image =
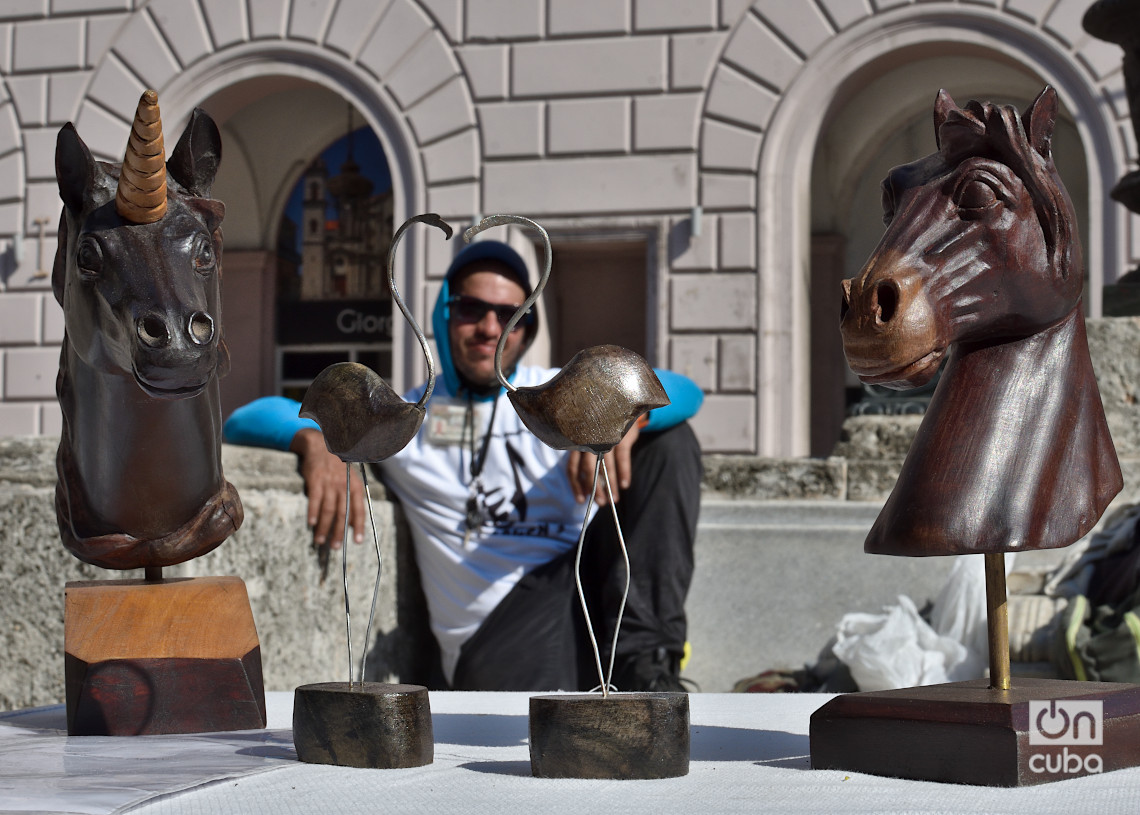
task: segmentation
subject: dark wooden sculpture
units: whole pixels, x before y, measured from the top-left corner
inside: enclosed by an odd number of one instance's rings
[[[66,326],[56,387],[64,418],[58,457],[57,515],[63,544],[80,560],[110,569],[160,567],[180,563],[214,549],[239,527],[244,515],[235,489],[222,477],[219,377],[228,367],[228,354],[221,336],[220,272],[222,203],[208,198],[221,151],[218,129],[204,112],[197,110],[166,164],[156,94],[150,90],[141,98],[122,167],[95,161],[72,125],[65,125],[57,139],[56,168],[63,209],[52,279],[53,291],[64,310]]]
[[[615,345],[592,346],[578,353],[551,380],[538,386],[517,388],[504,377],[501,360],[510,333],[541,295],[550,277],[552,254],[548,233],[538,222],[516,215],[494,215],[469,228],[463,237],[469,241],[481,231],[498,225],[518,224],[538,231],[544,246],[544,265],[538,284],[502,329],[494,360],[495,373],[521,420],[542,442],[555,449],[588,452],[597,456],[594,475],[576,551],[575,580],[599,679],[598,694],[532,697],[529,718],[532,774],[538,777],[640,779],[685,776],[689,765],[689,697],[683,693],[611,694],[613,667],[630,581],[630,564],[603,456],[616,446],[644,412],[670,404],[667,394],[649,364],[637,353]],[[608,669],[604,669],[581,579],[580,566],[589,512],[601,476],[604,482],[626,572],[625,590],[617,613]]]
[[[811,725],[812,765],[928,779],[1004,785],[1031,784],[1063,777],[1031,770],[1027,739],[1029,702],[1042,699],[1099,698],[1105,703],[1105,769],[1132,765],[1140,701],[1140,687],[1034,681],[1011,689],[1003,553],[1067,546],[1091,529],[1123,483],[1119,463],[1109,434],[1088,350],[1081,307],[1083,271],[1074,211],[1052,161],[1051,138],[1058,111],[1057,93],[1047,87],[1021,117],[1013,107],[972,102],[960,109],[944,91],[938,93],[934,115],[938,152],[892,171],[882,185],[886,233],[861,272],[843,284],[842,336],[849,364],[864,382],[904,388],[926,383],[946,358],[946,367],[892,493],[866,540],[866,552],[910,556],[981,553],[985,556],[991,680],[841,697],[815,713]]]
[[[600,696],[580,694],[535,696],[529,700],[529,745],[533,776],[541,778],[645,779],[685,776],[689,771],[690,739],[688,696],[680,693],[629,693],[603,701]]]
[[[867,552],[912,555],[1000,552],[1068,546],[1092,528],[1123,482],[1089,357],[1081,308],[1083,270],[1073,208],[1051,160],[1050,141],[1057,110],[1056,93],[1049,88],[1020,119],[1013,108],[973,102],[960,110],[943,91],[934,110],[940,152],[891,171],[883,186],[887,232],[859,276],[844,282],[843,342],[850,366],[866,382],[902,388],[924,384],[948,354],[946,368],[895,488],[866,543]]]
[[[238,495],[222,474],[219,377],[228,369],[228,356],[221,334],[220,254],[223,205],[209,196],[222,153],[218,129],[204,111],[196,110],[167,162],[156,93],[148,90],[140,99],[122,166],[96,162],[70,122],[59,131],[56,152],[57,181],[64,206],[51,285],[66,319],[56,390],[63,414],[55,505],[62,543],[80,560],[109,569],[144,569],[146,579],[68,583],[65,606],[65,667],[69,730],[73,735],[173,733],[261,727],[265,720],[259,645],[244,585],[236,576],[163,581],[160,570],[213,550],[240,526],[244,515]]]

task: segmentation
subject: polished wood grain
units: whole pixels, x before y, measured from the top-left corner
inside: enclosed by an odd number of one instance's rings
[[[221,462],[221,421],[219,379],[230,367],[221,324],[221,267],[223,204],[209,197],[221,156],[221,138],[215,123],[200,109],[194,110],[169,160],[165,161],[157,94],[149,89],[140,98],[122,166],[96,161],[71,122],[59,130],[54,164],[63,207],[52,277],[53,294],[63,309],[65,329],[56,388],[63,418],[57,465],[56,513],[62,543],[76,558],[100,567],[121,570],[170,566],[209,552],[227,539],[243,522],[243,508],[235,490],[224,478]]]
[[[299,760],[304,762],[362,768],[385,769],[415,767],[431,764],[434,758],[433,728],[427,688],[418,685],[365,682],[329,682],[299,686],[295,691],[293,713],[293,737]]]
[[[1086,770],[1049,772],[1065,750],[1084,759],[1093,752],[1100,757],[1103,772],[1140,765],[1140,685],[1019,678],[1009,690],[992,689],[985,679],[907,689],[840,695],[815,711],[810,722],[811,767],[933,781],[993,786],[1026,786],[1084,775]],[[1029,744],[1029,702],[1050,700],[1102,700],[1104,713],[1102,744],[1043,747]],[[1032,759],[1037,754],[1050,756],[1050,762]]]
[[[859,275],[845,282],[841,331],[848,363],[864,382],[904,388],[928,382],[946,357],[946,366],[892,493],[864,544],[867,552],[900,555],[934,555],[1017,551],[1068,546],[1091,529],[1123,482],[1089,356],[1082,309],[1083,268],[1075,214],[1052,160],[1051,138],[1058,111],[1057,93],[1047,87],[1022,116],[1010,106],[971,102],[961,109],[942,91],[935,104],[936,153],[891,171],[883,183],[886,232]]]
[[[688,695],[683,693],[612,693],[605,697],[597,694],[549,695],[531,697],[529,723],[531,764],[533,776],[550,778],[642,779],[678,777],[688,774],[690,743]]]
[[[200,732],[257,728],[265,725],[265,707],[259,643],[244,583],[237,577],[202,577],[151,582],[138,580],[68,582],[65,591],[65,683],[69,734],[76,735],[133,735]]]
[[[893,490],[864,543],[869,553],[919,556],[976,553],[984,554],[990,678],[966,683],[847,695],[831,701],[812,716],[811,743],[812,766],[939,781],[1010,786],[1059,780],[1073,762],[1084,767],[1084,745],[1054,773],[1040,746],[1029,745],[1028,708],[1033,701],[1072,699],[1104,700],[1104,770],[1140,764],[1140,687],[1010,678],[1004,552],[1066,547],[1091,530],[1123,483],[1089,356],[1082,309],[1083,269],[1075,213],[1052,160],[1051,141],[1059,106],[1056,92],[1047,87],[1021,116],[1013,107],[972,101],[961,108],[942,90],[933,109],[938,152],[891,171],[883,183],[885,234],[858,276],[843,283],[842,337],[849,364],[864,382],[905,389],[928,382],[946,360],[941,378]]]

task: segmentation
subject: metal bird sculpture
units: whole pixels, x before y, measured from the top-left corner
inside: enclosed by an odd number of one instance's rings
[[[383,460],[402,450],[417,433],[424,420],[427,402],[433,392],[436,374],[433,356],[425,336],[399,293],[393,276],[397,245],[404,234],[413,223],[424,223],[439,228],[449,240],[454,231],[438,214],[428,213],[414,216],[402,224],[393,236],[387,259],[387,278],[392,297],[412,329],[423,350],[428,370],[427,385],[421,398],[414,404],[406,402],[375,372],[363,364],[351,362],[336,363],[323,370],[309,387],[302,402],[299,416],[314,420],[320,426],[327,449],[346,463],[346,507],[342,551],[342,577],[344,584],[350,686],[352,681],[351,621],[347,587],[348,509],[351,496],[351,463],[359,464],[377,560],[377,568],[371,610],[366,632],[370,630],[374,616],[382,570],[378,535],[371,507],[366,464]],[[361,658],[360,681],[364,678],[366,652]]]
[[[299,414],[316,421],[321,428],[328,450],[344,461],[361,463],[382,461],[405,447],[418,431],[426,414],[425,406],[434,389],[435,375],[434,360],[426,338],[399,293],[394,280],[394,260],[399,240],[413,223],[425,223],[441,229],[450,240],[452,228],[435,213],[426,213],[409,218],[396,232],[389,249],[387,264],[388,283],[393,299],[412,328],[423,350],[428,368],[427,386],[421,398],[414,404],[406,402],[373,370],[360,363],[342,362],[327,367],[316,377],[307,390]]]
[[[577,547],[575,579],[597,667],[603,697],[610,692],[617,639],[629,589],[630,575],[628,554],[620,526],[603,456],[619,443],[639,417],[650,410],[666,406],[671,402],[646,359],[627,349],[613,345],[593,346],[577,353],[554,378],[538,386],[518,388],[505,379],[501,362],[506,342],[514,327],[537,301],[548,283],[553,256],[548,234],[542,226],[528,218],[511,215],[493,215],[466,230],[463,237],[469,242],[476,234],[494,226],[517,224],[538,230],[544,245],[544,267],[537,286],[507,323],[499,339],[494,360],[495,373],[522,422],[543,442],[554,449],[588,452],[597,456],[593,482]],[[626,583],[615,626],[608,670],[603,673],[600,654],[581,581],[580,565],[587,522],[600,475],[604,473],[604,481],[626,569]]]

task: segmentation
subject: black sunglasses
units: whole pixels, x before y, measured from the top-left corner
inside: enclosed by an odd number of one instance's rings
[[[451,317],[461,323],[476,323],[482,320],[488,311],[493,311],[501,327],[505,327],[508,322],[518,309],[518,305],[500,304],[493,304],[468,295],[457,295],[452,297],[447,301]],[[514,330],[533,322],[533,309],[527,311]]]

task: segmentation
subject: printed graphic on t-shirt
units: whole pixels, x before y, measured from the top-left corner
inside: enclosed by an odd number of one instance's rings
[[[568,529],[567,524],[559,522],[528,522],[528,505],[525,485],[531,483],[529,479],[523,480],[528,475],[525,461],[521,453],[509,440],[496,436],[492,443],[505,443],[513,484],[509,487],[500,485],[489,487],[477,478],[471,485],[472,491],[467,504],[467,523],[477,532],[488,526],[493,527],[496,534],[511,536],[561,538],[565,537]]]

